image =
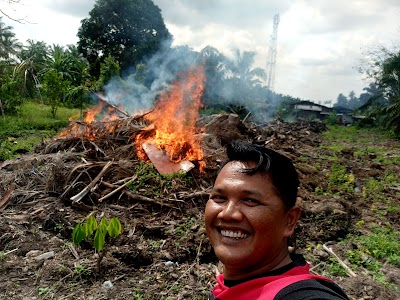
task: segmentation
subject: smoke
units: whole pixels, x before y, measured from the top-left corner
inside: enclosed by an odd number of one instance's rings
[[[184,71],[191,69],[200,64],[204,66],[206,78],[203,105],[207,108],[211,108],[214,113],[222,111],[239,114],[243,119],[246,115],[253,121],[259,123],[266,123],[275,117],[277,107],[282,99],[282,95],[275,94],[262,85],[260,76],[254,76],[247,78],[232,71],[233,61],[222,54],[215,48],[207,47],[198,53],[186,46],[170,48],[167,42],[156,54],[146,60],[144,64],[140,64],[125,72],[124,76],[111,79],[104,88],[106,98],[111,104],[123,106],[125,111],[132,115],[149,110],[154,107],[154,103],[160,94],[168,90],[172,82]],[[250,72],[252,66],[248,65]]]
[[[109,102],[115,105],[122,105],[127,112],[133,115],[151,109],[160,94],[164,92],[177,77],[181,71],[187,70],[195,66],[196,53],[187,47],[178,47],[170,48],[167,42],[157,53],[150,58],[146,60],[144,64],[140,64],[124,72],[126,76],[112,78],[104,87],[105,94]]]

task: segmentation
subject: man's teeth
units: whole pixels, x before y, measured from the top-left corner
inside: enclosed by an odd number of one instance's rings
[[[249,236],[248,234],[239,231],[235,231],[221,230],[221,234],[226,237],[234,238],[239,239],[245,238]]]

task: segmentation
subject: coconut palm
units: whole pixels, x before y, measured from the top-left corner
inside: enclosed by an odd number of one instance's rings
[[[234,59],[230,61],[227,65],[227,72],[226,74],[228,78],[235,78],[240,79],[243,83],[249,87],[255,86],[257,84],[261,84],[261,79],[265,77],[265,71],[260,68],[256,68],[252,69],[254,62],[255,52],[247,51],[241,52],[237,49],[235,53]]]
[[[15,56],[22,47],[22,44],[18,42],[18,41],[15,37],[15,33],[12,32],[13,28],[14,27],[8,26],[3,22],[2,21],[2,17],[0,17],[0,59],[7,60]]]

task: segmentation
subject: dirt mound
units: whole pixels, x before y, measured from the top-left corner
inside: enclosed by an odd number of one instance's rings
[[[34,154],[24,155],[17,159],[3,162],[0,166],[0,192],[3,196],[0,206],[2,211],[0,245],[2,252],[0,281],[4,283],[0,288],[0,299],[165,299],[205,299],[214,284],[214,277],[219,271],[218,262],[206,237],[203,225],[203,211],[207,195],[220,164],[225,158],[223,145],[233,139],[246,139],[278,151],[294,160],[301,180],[298,200],[304,209],[303,217],[296,233],[296,240],[293,244],[299,252],[305,252],[306,245],[336,241],[347,234],[362,213],[360,200],[352,194],[342,198],[333,198],[315,194],[315,188],[326,185],[321,175],[331,162],[318,159],[323,155],[320,146],[323,140],[321,134],[325,129],[323,124],[315,122],[293,123],[276,122],[265,126],[241,122],[235,114],[205,116],[197,122],[205,164],[204,172],[200,172],[198,161],[186,177],[180,176],[161,177],[151,163],[138,158],[133,142],[134,136],[147,129],[148,124],[138,117],[116,122],[112,131],[103,131],[101,124],[96,125],[96,138],[64,137],[40,145]],[[85,219],[90,212],[98,218],[102,216],[120,218],[124,232],[112,241],[98,273],[96,267],[96,254],[88,241],[75,248],[71,243],[71,234],[74,226]],[[389,299],[394,296],[379,284],[359,278],[335,278],[354,299]],[[349,161],[355,174],[362,172],[366,166],[348,151]],[[321,256],[311,254],[307,257],[314,266],[321,260]],[[318,160],[322,166],[318,171],[312,161]],[[370,165],[369,171],[383,171]],[[50,257],[44,260],[42,254]]]

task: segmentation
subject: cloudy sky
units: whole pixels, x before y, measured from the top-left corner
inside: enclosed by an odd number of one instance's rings
[[[229,56],[236,47],[243,51],[256,51],[256,66],[266,69],[268,48],[273,26],[273,16],[279,14],[277,58],[275,81],[275,92],[324,103],[327,99],[335,101],[339,93],[347,94],[353,89],[358,96],[368,84],[357,71],[366,52],[377,44],[389,47],[400,46],[400,0],[395,0],[270,0],[153,0],[161,9],[166,25],[174,37],[174,45],[187,45],[196,50],[200,50],[209,44]],[[20,4],[9,7],[8,0],[0,0],[0,8],[15,18],[25,17],[30,23],[20,24],[3,17],[3,22],[13,27],[17,37],[22,43],[29,39],[64,45],[77,43],[76,33],[80,25],[80,20],[87,17],[94,4],[95,0],[20,0]]]

